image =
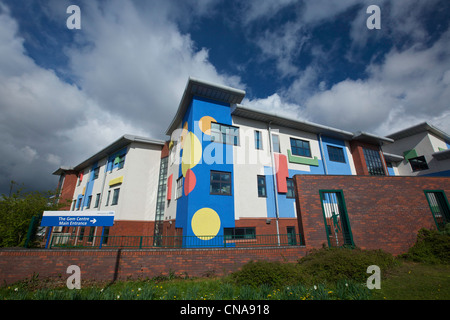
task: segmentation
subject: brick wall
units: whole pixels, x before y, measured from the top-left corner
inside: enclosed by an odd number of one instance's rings
[[[365,157],[364,156],[363,148],[371,149],[378,152],[380,155],[380,159],[385,159],[380,149],[380,147],[372,144],[366,143],[359,141],[350,141],[350,148],[356,171],[357,175],[369,175]],[[389,175],[387,168],[384,161],[382,161],[384,170],[386,175]]]
[[[285,262],[294,262],[305,254],[307,250],[303,247],[293,246],[292,247],[253,249],[176,249],[168,250],[162,249],[124,250],[47,250],[43,249],[25,250],[0,250],[0,284],[9,284],[21,280],[31,278],[33,274],[38,274],[40,279],[61,277],[66,280],[69,275],[65,273],[69,265],[78,265],[81,270],[81,281],[85,280],[108,281],[128,279],[149,278],[161,275],[168,275],[170,271],[178,275],[186,273],[190,276],[221,275],[227,274],[238,269],[244,264],[252,260],[280,261]]]
[[[76,186],[77,178],[78,180],[77,172],[73,171],[66,171],[65,174],[64,181],[61,192],[60,196],[59,203],[66,205],[59,210],[70,210],[70,209],[72,202],[74,191]]]
[[[344,197],[352,234],[355,245],[363,249],[382,249],[393,254],[405,253],[415,243],[417,232],[422,228],[436,229],[436,226],[425,195],[423,190],[444,190],[448,198],[450,194],[450,178],[440,177],[413,177],[349,176],[295,175],[296,192],[298,199],[296,203],[300,229],[305,236],[305,244],[307,248],[319,248],[324,244],[328,246],[319,190],[325,190],[329,189],[342,190]]]

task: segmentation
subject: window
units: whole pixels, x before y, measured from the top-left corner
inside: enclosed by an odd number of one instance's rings
[[[232,126],[216,123],[212,122],[211,125],[211,141],[228,144],[235,145],[239,145],[239,128]]]
[[[256,236],[255,227],[244,227],[240,228],[224,228],[224,234],[225,240],[247,239],[256,239]]]
[[[110,198],[111,191],[109,189],[106,202],[106,206],[108,206]]]
[[[294,183],[292,178],[287,178],[287,189],[286,198],[295,198],[295,196]]]
[[[281,153],[279,138],[279,136],[278,135],[272,134],[272,144],[273,152]]]
[[[80,210],[82,201],[82,198],[79,198],[77,202],[77,210]]]
[[[258,175],[257,178],[258,198],[259,197],[267,197],[266,184],[266,177],[262,175]]]
[[[72,209],[70,210],[74,211],[76,206],[76,200],[73,200],[72,207]]]
[[[102,243],[105,244],[107,244],[109,236],[110,228],[109,226],[105,226],[104,228],[103,226],[103,239]]]
[[[116,205],[118,204],[118,200],[119,196],[120,188],[116,188],[118,189],[114,189],[113,193],[113,197],[111,205]]]
[[[254,131],[255,139],[255,148],[259,150],[261,150],[263,149],[262,142],[262,135],[260,131]]]
[[[89,233],[88,242],[92,242],[94,240],[95,228],[96,227],[90,227]]]
[[[385,172],[383,166],[379,151],[371,149],[363,148],[363,152],[365,159],[368,171],[370,175],[380,175],[384,176]]]
[[[85,231],[85,227],[80,227],[79,233],[79,237],[78,239],[79,241],[83,241]]]
[[[90,208],[92,199],[92,195],[91,195],[89,196],[88,197],[88,201],[86,206],[88,210]]]
[[[122,155],[118,156],[117,156],[114,161],[115,162],[113,163],[118,165],[118,169],[122,169],[124,166],[125,158],[125,154]]]
[[[183,177],[180,177],[177,181],[176,195],[176,199],[177,199],[181,198],[183,190]]]
[[[409,162],[411,166],[413,172],[418,171],[425,170],[429,169],[429,168],[426,161],[424,156],[422,156],[418,157],[409,159]]]
[[[345,160],[343,148],[327,145],[328,153],[330,161],[345,163],[346,162]]]
[[[293,155],[308,157],[311,157],[311,154],[309,141],[300,140],[298,139],[290,138],[291,146],[291,151]]]
[[[97,179],[99,176],[99,170],[100,168],[98,167],[94,169],[93,170],[93,180]]]
[[[99,207],[100,197],[101,194],[99,192],[96,196],[96,198],[94,208],[98,208]]]
[[[231,195],[231,173],[227,172],[211,171],[210,180],[210,194],[221,195]]]
[[[433,217],[437,226],[438,230],[444,230],[446,224],[450,222],[450,208],[444,191],[436,190],[424,190],[425,194],[427,198]]]
[[[325,228],[328,240],[329,247],[353,246],[354,244],[347,212],[345,205],[343,192],[339,190],[319,190],[319,193],[322,205],[322,211],[324,216]]]

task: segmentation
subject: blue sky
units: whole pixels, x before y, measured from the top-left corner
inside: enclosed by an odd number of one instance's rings
[[[385,135],[426,120],[450,133],[450,1],[388,0],[269,0],[247,1],[222,0],[144,1],[100,0],[96,1],[60,0],[0,0],[0,130],[2,162],[0,166],[0,193],[8,192],[11,179],[31,189],[47,190],[56,187],[56,178],[50,174],[61,165],[74,166],[124,134],[133,134],[161,139],[175,112],[189,76],[246,90],[247,95],[243,102],[246,106],[351,131],[359,130]],[[81,30],[70,30],[66,28],[67,7],[74,4],[81,8]],[[381,10],[381,30],[368,30],[366,8],[377,4]]]

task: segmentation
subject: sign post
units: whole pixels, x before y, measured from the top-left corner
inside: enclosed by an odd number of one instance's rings
[[[115,213],[114,211],[44,211],[43,216],[41,222],[41,226],[46,227],[50,227],[46,245],[46,248],[48,248],[50,237],[52,231],[52,227],[98,227],[113,226]],[[103,237],[103,229],[102,231],[102,239]]]

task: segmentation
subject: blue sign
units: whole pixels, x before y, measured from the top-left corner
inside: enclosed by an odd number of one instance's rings
[[[106,226],[113,226],[114,222],[114,211],[44,211],[44,213],[41,222],[41,226],[56,226],[79,227]]]

